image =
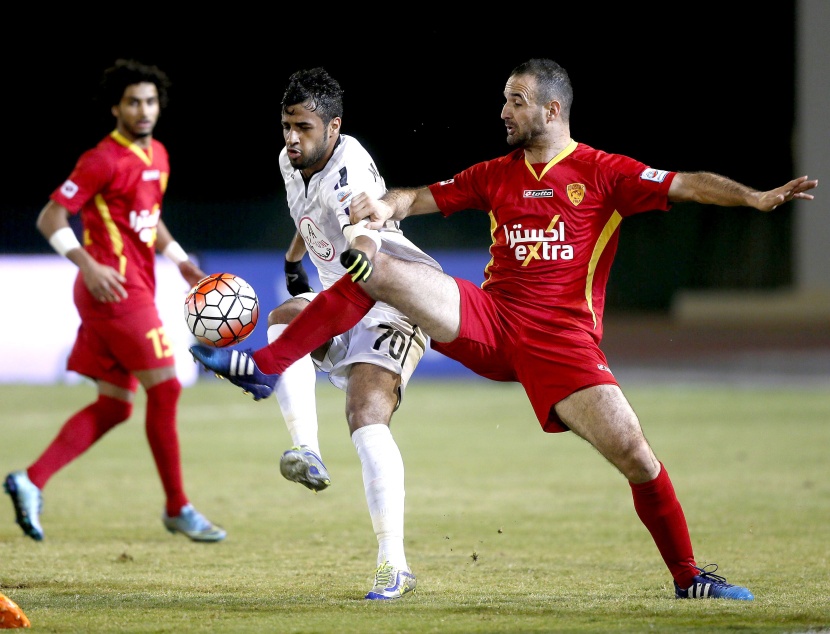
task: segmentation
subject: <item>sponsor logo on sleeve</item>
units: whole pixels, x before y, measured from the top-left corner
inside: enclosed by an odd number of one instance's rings
[[[62,195],[69,199],[73,198],[79,191],[79,187],[74,182],[70,180],[66,180],[61,187],[60,191]]]
[[[669,172],[665,170],[659,170],[651,168],[647,168],[641,173],[640,178],[642,180],[647,180],[660,183],[664,181]]]
[[[440,182],[439,185],[442,186],[446,185],[451,184],[454,182],[454,179],[449,179]]]
[[[341,205],[345,201],[351,198],[352,194],[351,188],[345,188],[343,189],[339,189],[336,193],[337,200]]]

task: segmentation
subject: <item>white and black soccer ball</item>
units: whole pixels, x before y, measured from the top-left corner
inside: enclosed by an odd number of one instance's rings
[[[189,329],[200,343],[217,347],[226,347],[240,343],[254,331],[259,317],[259,303],[257,295],[252,286],[239,276],[228,273],[216,273],[208,276],[198,282],[187,294],[184,305],[184,315]]]

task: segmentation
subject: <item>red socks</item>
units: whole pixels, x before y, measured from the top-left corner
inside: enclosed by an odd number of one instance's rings
[[[177,378],[173,378],[156,385],[146,391],[147,396],[146,413],[146,434],[162,484],[166,497],[166,509],[168,516],[178,516],[181,508],[188,503],[184,490],[181,468],[179,443],[176,424],[177,406],[181,390],[181,384]]]
[[[660,474],[652,481],[639,484],[630,483],[633,496],[635,509],[639,517],[651,534],[661,555],[678,585],[684,589],[693,584],[692,578],[698,573],[692,566],[696,565],[685,517],[665,467],[661,464]]]
[[[75,414],[66,421],[58,434],[39,458],[27,470],[30,481],[42,490],[50,478],[60,469],[86,451],[108,431],[118,424],[128,419],[132,411],[132,403],[100,395],[97,400]]]
[[[252,356],[261,372],[268,374],[279,374],[303,356],[311,352],[332,338],[352,328],[376,303],[349,275],[345,275],[328,289],[320,293],[302,310],[300,318],[296,318],[289,324],[276,341],[254,352]]]

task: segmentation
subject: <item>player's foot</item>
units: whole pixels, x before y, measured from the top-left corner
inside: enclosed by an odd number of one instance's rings
[[[377,569],[375,573],[374,584],[372,588],[365,598],[371,600],[385,600],[398,599],[410,592],[414,592],[416,585],[416,576],[407,570],[397,568],[388,562],[384,562]]]
[[[223,349],[197,344],[190,347],[191,355],[206,368],[212,371],[221,378],[225,378],[235,385],[242,388],[244,392],[252,394],[255,401],[268,397],[272,394],[279,379],[279,374],[265,374],[259,370],[254,360],[250,349],[243,351]]]
[[[41,490],[30,481],[26,471],[17,471],[7,475],[4,484],[4,489],[11,497],[14,505],[16,516],[16,521],[26,535],[39,542],[45,538],[39,519],[43,503]]]
[[[306,445],[291,448],[284,452],[280,459],[280,472],[288,480],[299,483],[315,492],[322,491],[332,483],[327,470],[320,457]]]
[[[210,522],[189,503],[181,508],[180,515],[170,517],[165,510],[162,516],[163,524],[169,532],[174,534],[180,532],[195,542],[215,542],[223,540],[226,536],[226,531]]]
[[[692,585],[685,589],[681,589],[675,581],[676,598],[691,598],[696,599],[715,598],[754,601],[754,596],[747,588],[726,583],[725,577],[713,574],[718,568],[717,564],[709,564],[702,569],[695,567],[701,573],[695,576]],[[706,570],[711,566],[711,570]]]

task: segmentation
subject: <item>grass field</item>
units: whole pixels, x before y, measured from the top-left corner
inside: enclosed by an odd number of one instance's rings
[[[45,489],[44,542],[37,543],[21,535],[7,496],[0,494],[0,590],[24,608],[34,631],[57,632],[696,632],[816,632],[830,629],[830,389],[633,386],[626,391],[656,452],[670,472],[689,523],[698,564],[716,562],[728,580],[751,588],[755,602],[674,600],[671,580],[649,535],[635,515],[627,482],[589,446],[571,434],[543,434],[519,386],[485,382],[413,382],[392,426],[406,464],[407,501],[406,554],[419,582],[415,595],[396,602],[363,601],[372,579],[376,545],[364,499],[359,463],[345,426],[343,394],[324,382],[318,384],[322,451],[334,485],[317,495],[280,477],[277,458],[290,442],[275,402],[254,402],[228,383],[206,380],[183,392],[179,422],[186,484],[193,503],[230,533],[225,542],[198,545],[162,529],[162,494],[143,432],[144,401],[141,395],[132,419],[54,477]],[[68,414],[93,398],[89,385],[40,387],[0,385],[0,474],[26,466],[40,453]]]

